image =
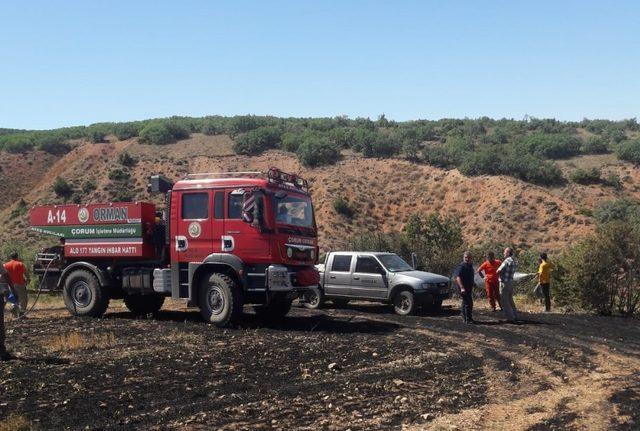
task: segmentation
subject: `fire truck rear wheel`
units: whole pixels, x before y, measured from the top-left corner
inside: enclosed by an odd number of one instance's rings
[[[214,273],[205,279],[199,290],[199,305],[201,314],[204,320],[219,327],[224,327],[228,326],[238,319],[242,313],[243,302],[241,293],[239,288],[233,279],[225,274],[218,273]]]
[[[126,295],[124,298],[124,302],[127,308],[135,315],[144,315],[156,313],[161,309],[165,299],[165,296],[155,295]]]
[[[101,286],[97,278],[91,271],[83,269],[79,269],[74,271],[66,278],[63,293],[63,297],[66,307],[71,314],[77,316],[101,317],[107,309],[109,302],[109,295],[105,288]]]

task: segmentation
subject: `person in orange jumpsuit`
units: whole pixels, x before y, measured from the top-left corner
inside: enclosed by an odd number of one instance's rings
[[[497,270],[501,263],[500,259],[495,259],[495,254],[490,251],[486,253],[485,260],[478,268],[477,271],[480,277],[484,279],[486,294],[490,305],[493,311],[496,311],[496,301],[501,310],[502,308],[499,292],[499,278],[497,272]]]

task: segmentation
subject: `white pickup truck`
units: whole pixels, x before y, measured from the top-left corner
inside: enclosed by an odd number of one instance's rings
[[[412,314],[419,306],[424,305],[437,309],[441,307],[443,300],[452,296],[452,290],[449,278],[441,275],[415,270],[399,256],[392,253],[370,252],[328,252],[324,263],[316,266],[320,274],[320,286],[316,289],[312,289],[305,297],[304,306],[312,309],[321,307],[326,299],[330,300],[337,306],[344,306],[351,300],[367,300],[392,304],[396,313],[402,315]]]

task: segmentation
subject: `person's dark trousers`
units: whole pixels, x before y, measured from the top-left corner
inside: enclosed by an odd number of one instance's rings
[[[5,345],[5,337],[4,316],[5,300],[4,295],[0,293],[0,355],[5,355],[7,351]]]
[[[545,307],[545,311],[549,312],[551,309],[550,289],[550,285],[551,284],[547,283],[546,284],[542,284],[540,285],[544,296]]]
[[[465,323],[469,323],[473,321],[472,315],[473,305],[473,300],[472,293],[471,289],[466,289],[466,292],[460,294],[462,299],[461,306],[461,312],[463,319]]]

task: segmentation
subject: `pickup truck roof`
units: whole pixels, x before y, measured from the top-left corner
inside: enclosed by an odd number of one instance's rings
[[[386,252],[379,252],[359,251],[331,251],[333,252],[328,252],[327,255],[332,254],[354,255],[359,255],[364,254],[378,256],[389,255],[393,255],[396,253]]]

